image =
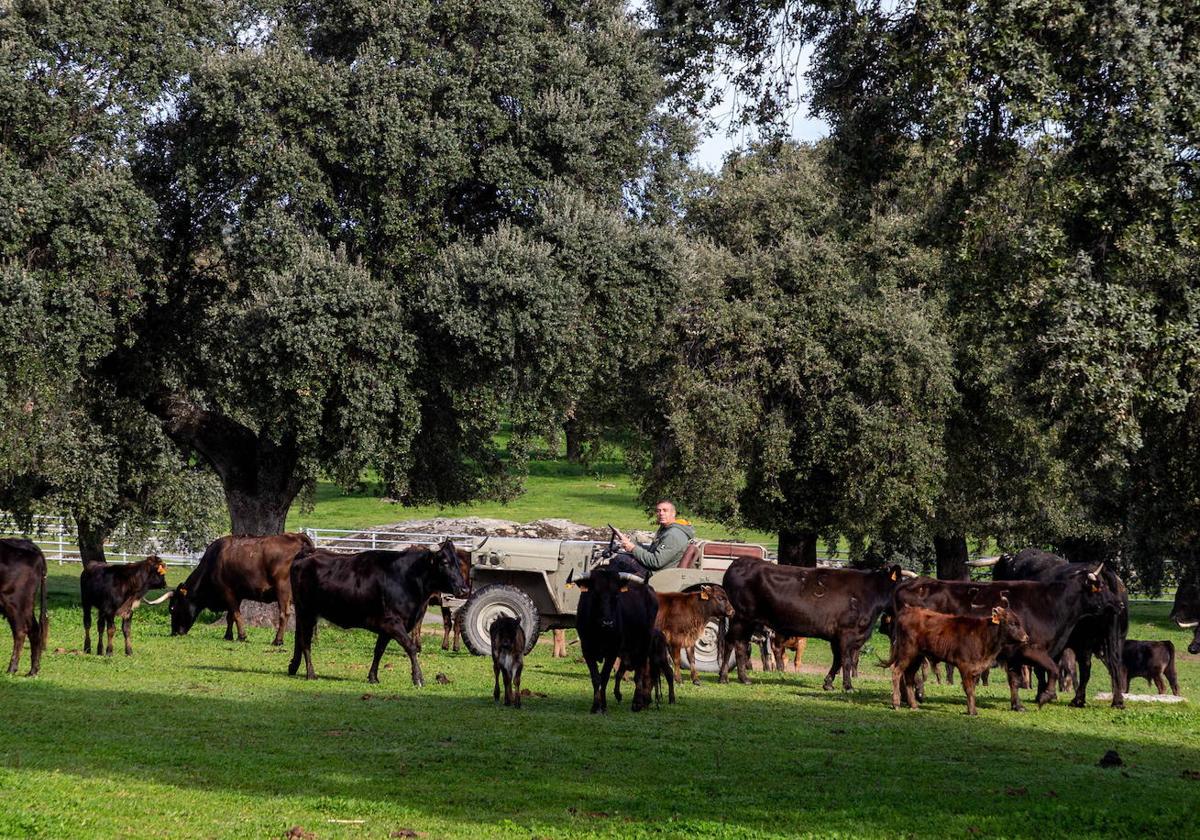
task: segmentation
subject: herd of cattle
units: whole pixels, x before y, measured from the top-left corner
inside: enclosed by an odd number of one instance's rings
[[[727,682],[732,653],[740,682],[747,682],[752,637],[773,633],[780,661],[783,640],[799,637],[829,640],[834,659],[822,686],[830,691],[840,670],[844,690],[851,691],[861,652],[875,631],[890,637],[893,706],[922,700],[925,665],[959,671],[970,714],[975,714],[975,686],[994,667],[1005,668],[1012,710],[1024,710],[1018,691],[1027,686],[1030,669],[1036,677],[1038,706],[1053,701],[1069,676],[1075,690],[1071,705],[1084,706],[1094,655],[1104,663],[1110,675],[1113,706],[1122,707],[1129,679],[1142,676],[1164,692],[1164,679],[1178,695],[1172,643],[1127,641],[1128,593],[1118,575],[1103,565],[1073,563],[1038,549],[1028,549],[973,565],[992,565],[992,581],[950,581],[915,576],[897,566],[872,571],[784,566],[749,558],[734,560],[724,575],[723,586],[707,585],[688,593],[658,593],[639,577],[602,565],[568,581],[581,590],[576,627],[593,686],[592,712],[605,712],[608,681],[616,668],[613,696],[621,701],[621,676],[628,670],[634,679],[633,711],[652,704],[664,677],[673,703],[683,651],[687,649],[695,683],[695,645],[711,620],[719,622],[720,681]],[[409,655],[413,684],[424,684],[419,662],[420,626],[428,606],[444,593],[460,597],[468,593],[471,551],[446,541],[437,546],[347,554],[320,549],[301,533],[266,537],[227,536],[213,542],[184,582],[148,604],[170,600],[171,635],[186,635],[203,609],[227,613],[226,639],[247,639],[239,607],[243,600],[279,603],[279,621],[273,645],[282,645],[288,614],[295,612],[294,652],[287,673],[296,674],[303,656],[307,678],[315,678],[311,649],[318,617],[344,628],[363,628],[378,635],[367,681],[378,682],[379,661],[392,639]],[[16,673],[24,641],[30,641],[30,676],[37,674],[50,630],[46,604],[46,560],[35,544],[26,540],[0,539],[0,610],[10,622],[14,645],[8,673]],[[157,557],[126,565],[89,564],[80,575],[86,652],[91,653],[91,610],[98,613],[97,654],[112,655],[116,616],[121,618],[126,654],[131,654],[131,613],[151,590],[166,588],[165,567]],[[518,621],[496,621],[491,631],[497,701],[503,676],[505,703],[518,705],[525,634]],[[1170,617],[1181,627],[1196,628],[1188,652],[1200,654],[1200,586],[1182,585]]]

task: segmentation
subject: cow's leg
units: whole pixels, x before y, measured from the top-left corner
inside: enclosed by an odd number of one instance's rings
[[[1091,651],[1078,651],[1077,656],[1077,665],[1079,676],[1075,694],[1069,703],[1071,707],[1083,708],[1086,704],[1086,688],[1091,676],[1092,656]]]
[[[746,661],[749,657],[749,643],[754,627],[736,619],[730,619],[725,635],[724,651],[719,653],[720,664],[718,682],[723,683],[728,683],[729,662],[731,653],[737,662],[738,676],[739,682],[748,684],[749,680],[746,676]]]
[[[512,672],[507,668],[501,670],[504,684],[504,706],[511,706],[513,701],[512,694]]]
[[[1026,710],[1019,697],[1018,691],[1020,682],[1020,665],[1006,664],[1006,670],[1010,691],[1010,707],[1012,711],[1022,712]]]
[[[499,702],[500,690],[500,668],[499,661],[495,658],[493,659],[494,684],[493,697],[494,702]]]
[[[772,644],[772,652],[774,660],[774,666],[777,671],[781,673],[785,672],[784,661],[784,637],[777,634]]]
[[[591,678],[593,689],[593,703],[589,713],[595,714],[602,711],[600,701],[600,679],[596,661],[589,657],[585,656]]]
[[[1178,696],[1180,695],[1174,659],[1173,654],[1166,665],[1165,674],[1171,688],[1173,695]]]
[[[892,664],[892,705],[893,709],[899,709],[901,701],[901,688],[904,669],[902,663],[897,662]]]
[[[1036,666],[1032,669],[1037,681],[1037,692],[1036,697],[1039,708],[1047,703],[1052,702],[1057,696],[1054,682],[1048,680],[1046,668],[1040,666]]]
[[[521,708],[521,689],[520,684],[523,667],[523,661],[519,661],[516,666],[513,676],[514,694],[514,704],[516,708]]]
[[[830,642],[833,662],[825,678],[822,686],[823,690],[828,691],[832,690],[835,676],[842,667],[842,657],[840,641],[835,639]]]
[[[236,624],[237,630],[237,640],[240,642],[247,642],[248,640],[245,629],[242,616],[240,612],[240,605],[232,611],[234,623]]]
[[[1158,694],[1166,694],[1165,688],[1166,690],[1165,682],[1161,671],[1155,672],[1153,681]],[[1127,693],[1127,687],[1123,693]]]
[[[423,676],[418,659],[420,648],[404,628],[403,621],[392,621],[384,626],[385,632],[390,632],[391,636],[402,646],[409,656],[411,664],[411,673],[413,685],[417,687],[424,687]],[[416,631],[419,633],[419,626]]]
[[[131,617],[127,618],[122,617],[122,633],[124,638],[125,652],[126,656],[132,656],[131,637]]]
[[[552,633],[553,642],[552,653],[552,658],[566,658],[565,630],[561,629],[555,629]]]
[[[449,650],[450,644],[450,640],[453,630],[453,616],[451,612],[444,604],[441,608],[441,613],[443,624],[443,639],[441,645],[442,650]]]
[[[379,664],[391,637],[388,633],[380,632],[377,637],[376,643],[373,656],[372,664],[368,674],[368,683],[375,684],[379,683],[378,670]]]
[[[228,610],[226,615],[227,627],[224,637],[225,641],[232,641],[234,637],[233,629],[234,625],[234,614],[233,610]]]
[[[8,619],[13,639],[13,648],[7,673],[14,674],[18,673],[20,655],[27,635],[27,631],[19,627],[14,617],[9,617]]]
[[[907,697],[910,708],[914,710],[919,709],[919,701],[923,699],[922,695],[918,694],[914,687],[915,680],[920,671],[920,665],[921,659],[918,655],[918,658],[911,660],[905,669],[904,676],[905,682],[908,687]]]
[[[976,675],[970,671],[964,670],[962,673],[962,685],[967,698],[967,715],[972,716],[977,716],[975,692],[975,685]]]
[[[615,661],[614,667],[616,668],[614,683],[614,697],[617,702],[622,702],[623,699],[621,690],[623,677],[625,673],[624,662],[619,656]],[[635,675],[635,684],[636,682],[636,673]]]
[[[800,637],[797,642],[793,662],[793,668],[797,673],[801,670],[803,654],[806,649],[808,641],[808,637]]]
[[[113,653],[113,642],[116,628],[115,621],[115,616],[108,616],[105,629],[106,635],[106,646],[105,655],[111,657]]]
[[[760,641],[759,645],[761,662],[764,673],[771,671],[772,669],[771,661],[768,652],[768,646],[772,643],[774,636],[772,635],[763,637]]]
[[[91,654],[91,637],[90,637],[92,622],[92,607],[86,600],[83,604],[83,623],[85,636],[83,650],[84,654]]]
[[[748,675],[751,657],[750,642],[748,639],[744,640],[739,639],[735,641],[733,646],[737,664],[738,678],[739,683],[745,684],[749,684],[751,681]]]
[[[312,665],[311,648],[316,622],[316,616],[303,615],[297,609],[296,628],[294,635],[294,654],[288,668],[289,676],[297,673],[302,655],[306,665],[306,679],[315,679],[316,675]]]
[[[104,614],[102,610],[98,608],[97,611],[96,630],[97,634],[96,643],[96,656],[103,656],[104,652],[104,642],[106,622]]]
[[[944,664],[945,676],[945,680],[946,684],[952,686],[954,683],[954,667],[951,663],[947,662]],[[984,685],[986,685],[986,676],[985,679]],[[986,675],[986,671],[983,673]]]
[[[851,679],[852,673],[856,673],[856,668],[861,647],[862,641],[854,638],[842,637],[840,643],[842,647],[842,655],[843,689],[848,692],[853,690]]]
[[[693,643],[688,649],[689,666],[691,681],[693,685],[700,685],[696,663],[695,645]],[[674,672],[675,676],[674,683],[681,682],[681,662],[682,646],[676,646],[674,649],[674,661],[675,665]]]
[[[606,694],[607,684],[614,665],[614,658],[606,658],[606,659],[601,669],[599,682],[600,710],[601,714],[607,712]]]
[[[272,642],[272,646],[282,646],[284,642],[284,635],[286,626],[291,608],[291,598],[290,583],[282,584],[277,582],[278,604],[277,632]]]

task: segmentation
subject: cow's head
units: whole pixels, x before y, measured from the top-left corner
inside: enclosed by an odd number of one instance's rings
[[[991,622],[1000,626],[1002,637],[1007,642],[1023,645],[1029,641],[1029,637],[1018,614],[1010,609],[1007,597],[1001,595],[1001,602],[999,606],[993,607],[991,614]]]
[[[643,579],[634,573],[620,572],[611,566],[600,566],[583,575],[575,577],[572,570],[568,577],[568,584],[572,583],[581,590],[581,598],[587,598],[601,628],[606,631],[617,630],[620,624],[620,614],[619,599],[621,594],[628,591],[630,585],[639,586],[645,585]]]
[[[1200,653],[1200,585],[1188,583],[1180,586],[1177,590],[1173,607],[1170,615],[1171,619],[1181,628],[1194,630],[1194,637],[1187,649],[1189,653],[1194,654]]]
[[[187,635],[194,623],[200,611],[200,606],[195,594],[184,584],[167,594],[170,599],[169,608],[171,619],[171,636],[177,636]]]
[[[702,601],[707,602],[707,615],[730,617],[734,616],[734,609],[723,587],[704,583],[699,589],[699,596]]]
[[[434,587],[435,591],[449,592],[458,597],[463,597],[468,594],[469,588],[463,572],[463,564],[453,542],[448,538],[442,543],[434,554],[434,562],[437,575],[440,579]]]
[[[160,589],[166,587],[166,567],[162,560],[156,555],[150,555],[145,560],[147,589]]]

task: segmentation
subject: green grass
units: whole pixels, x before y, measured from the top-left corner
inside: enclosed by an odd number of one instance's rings
[[[889,709],[890,686],[872,663],[883,647],[867,652],[855,693],[822,693],[818,673],[756,675],[755,685],[683,685],[678,703],[636,715],[612,703],[607,717],[591,716],[587,670],[577,659],[551,660],[543,644],[527,659],[524,686],[538,693],[520,712],[492,705],[490,661],[438,651],[435,637],[426,636],[422,663],[429,685],[414,690],[398,647],[390,647],[378,687],[364,682],[373,640],[366,632],[323,628],[313,649],[318,681],[286,677],[289,650],[269,647],[271,630],[251,628],[249,644],[225,643],[222,626],[200,623],[187,638],[171,638],[162,606],[136,613],[133,658],[83,656],[76,567],[52,565],[52,638],[39,679],[0,678],[0,837],[268,838],[299,824],[319,838],[386,838],[404,827],[436,837],[916,837],[1196,836],[1199,783],[1182,775],[1200,769],[1200,713],[1194,705],[1067,708],[1064,702],[1020,715],[1006,711],[1006,690],[994,684],[981,690],[979,718],[966,719],[960,688],[930,686],[930,699],[919,713]],[[1167,604],[1137,605],[1130,635],[1175,640],[1185,696],[1200,694],[1200,659],[1182,653],[1186,635],[1166,623]],[[1126,767],[1103,770],[1096,763],[1107,749],[1117,749]],[[812,643],[805,664],[828,664],[828,645]],[[439,671],[450,677],[447,686],[432,681]],[[1093,686],[1108,688],[1102,668]]]

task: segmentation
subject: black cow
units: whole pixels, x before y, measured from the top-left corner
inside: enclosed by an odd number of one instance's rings
[[[81,573],[80,586],[85,636],[84,653],[91,653],[91,609],[96,608],[98,621],[96,654],[112,656],[116,617],[121,617],[126,656],[132,655],[130,635],[132,613],[149,590],[166,588],[166,567],[157,556],[152,555],[140,562],[116,565],[100,562],[88,564]],[[151,603],[161,603],[168,595],[159,600]],[[107,631],[107,648],[104,642]]]
[[[433,592],[450,592],[461,597],[468,589],[461,570],[460,558],[452,541],[447,540],[436,548],[413,547],[403,551],[372,550],[351,554],[309,548],[302,552],[291,564],[291,588],[296,610],[295,648],[287,673],[295,675],[303,654],[308,680],[316,677],[311,658],[311,645],[317,619],[324,618],[343,628],[360,628],[374,631],[378,636],[367,682],[377,683],[379,663],[389,641],[395,638],[411,659],[413,685],[423,686],[423,678],[417,656],[419,648],[414,636],[421,631],[416,622]]]
[[[1179,585],[1170,617],[1181,629],[1194,629],[1194,636],[1187,649],[1190,654],[1200,654],[1200,585],[1192,583]]]
[[[303,533],[286,533],[272,536],[223,536],[207,547],[199,563],[182,585],[172,591],[170,608],[172,635],[187,635],[203,608],[227,613],[226,640],[233,640],[233,627],[236,622],[238,641],[247,641],[240,610],[241,601],[278,602],[277,632],[272,644],[278,646],[282,644],[292,597],[289,573],[292,561],[299,552],[313,547],[311,540]]]
[[[0,539],[0,611],[8,620],[13,638],[13,649],[7,673],[17,674],[21,650],[27,636],[29,640],[31,666],[27,676],[35,676],[39,672],[41,657],[47,642],[49,626],[46,604],[46,585],[47,565],[44,555],[33,542],[23,539]],[[40,616],[35,615],[35,599],[40,587]]]
[[[1013,611],[1019,614],[1030,641],[1019,649],[1009,645],[1002,648],[999,659],[1006,663],[1013,711],[1024,711],[1017,692],[1021,681],[1021,665],[1037,665],[1039,678],[1037,701],[1041,706],[1055,697],[1053,684],[1046,679],[1046,673],[1058,673],[1057,659],[1066,645],[1077,623],[1084,617],[1102,614],[1111,607],[1115,595],[1108,590],[1101,574],[1088,566],[1078,564],[1052,581],[1021,581],[985,583],[937,580],[925,577],[909,581],[897,589],[893,601],[893,612],[905,606],[916,606],[947,614],[984,617],[1007,596]]]
[[[1124,690],[1128,693],[1129,679],[1141,677],[1154,684],[1159,694],[1165,694],[1164,676],[1171,687],[1172,693],[1178,697],[1180,693],[1175,664],[1175,652],[1173,643],[1168,640],[1160,641],[1139,641],[1127,640],[1123,646]]]
[[[1100,574],[1111,595],[1110,602],[1102,612],[1083,617],[1075,626],[1065,646],[1075,653],[1078,678],[1075,682],[1075,694],[1069,705],[1082,708],[1086,703],[1086,689],[1090,679],[1092,654],[1099,656],[1109,671],[1113,697],[1112,707],[1123,708],[1122,649],[1128,628],[1128,593],[1123,581],[1105,564],[1100,564]],[[1035,548],[1026,548],[1016,553],[985,561],[971,561],[974,566],[993,565],[993,581],[1033,580],[1050,581],[1070,573],[1071,568],[1090,564],[1072,564],[1060,556]],[[1052,686],[1051,700],[1057,695]]]
[[[592,713],[607,713],[607,685],[616,659],[621,659],[621,670],[633,672],[635,689],[631,708],[635,713],[650,705],[655,655],[652,634],[658,610],[658,601],[653,589],[637,575],[604,564],[579,577],[568,575],[568,584],[573,583],[581,590],[576,616],[576,623],[582,652],[590,673],[593,690]],[[618,703],[621,699],[619,681],[614,688],[614,695]],[[666,670],[673,680],[673,670],[668,664]]]
[[[756,559],[740,558],[732,563],[725,572],[723,584],[734,611],[725,635],[736,653],[739,682],[748,683],[747,671],[751,637],[757,625],[768,627],[778,635],[822,638],[830,642],[834,660],[823,684],[824,690],[831,690],[836,673],[842,669],[844,690],[852,691],[851,670],[862,647],[884,609],[890,606],[893,592],[902,578],[902,569],[897,564],[881,570],[867,571],[782,566]],[[721,658],[719,682],[728,682],[728,648]]]

